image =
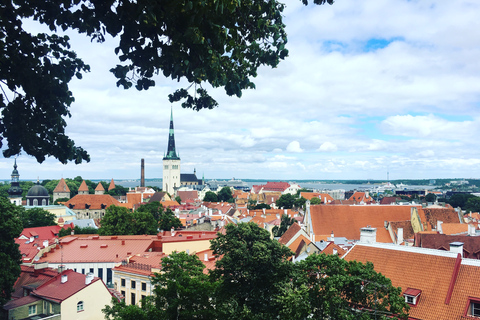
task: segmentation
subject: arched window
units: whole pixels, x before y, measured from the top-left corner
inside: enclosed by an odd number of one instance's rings
[[[33,206],[38,206],[38,200],[37,199],[33,199]]]
[[[83,311],[84,310],[84,306],[83,301],[79,301],[77,304],[77,312]]]
[[[46,205],[46,201],[44,198],[42,201],[42,206],[45,206]]]

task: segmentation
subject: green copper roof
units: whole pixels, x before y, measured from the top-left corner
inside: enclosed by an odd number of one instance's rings
[[[174,133],[173,118],[173,110],[171,110],[170,128],[169,131],[168,147],[167,152],[163,159],[164,160],[180,160],[180,159],[176,152],[175,145]]]

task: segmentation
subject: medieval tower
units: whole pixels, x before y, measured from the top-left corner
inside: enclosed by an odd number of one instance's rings
[[[176,152],[175,145],[174,131],[173,118],[173,111],[171,111],[170,126],[169,130],[168,147],[167,152],[163,159],[163,191],[173,195],[175,191],[175,189],[180,187],[180,159]]]

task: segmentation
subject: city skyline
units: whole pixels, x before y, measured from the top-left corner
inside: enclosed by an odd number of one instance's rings
[[[331,6],[303,6],[299,0],[288,0],[284,20],[287,26],[289,57],[275,69],[261,68],[255,81],[256,89],[243,92],[243,98],[227,97],[222,89],[209,89],[219,103],[219,108],[199,112],[182,109],[179,103],[170,104],[166,95],[187,84],[158,77],[154,88],[140,92],[135,89],[125,90],[115,87],[115,78],[107,71],[118,63],[113,53],[115,42],[108,38],[105,44],[98,44],[83,36],[71,34],[73,48],[93,69],[80,80],[72,81],[70,88],[77,100],[71,107],[72,118],[67,119],[67,133],[91,154],[91,163],[63,165],[51,158],[40,164],[23,153],[17,160],[20,179],[56,179],[79,176],[88,179],[138,179],[140,175],[140,159],[145,158],[146,178],[162,178],[162,159],[167,148],[170,111],[172,106],[177,150],[182,161],[181,173],[192,173],[195,168],[199,177],[223,179],[328,180],[388,180],[407,179],[480,178],[480,152],[475,148],[480,129],[480,63],[477,58],[480,52],[479,3],[464,1],[453,3],[443,1],[380,1],[373,3],[359,3],[352,1],[338,1]],[[8,180],[12,171],[14,158],[3,158],[0,164],[3,179]],[[38,28],[31,22],[25,22],[32,29]]]

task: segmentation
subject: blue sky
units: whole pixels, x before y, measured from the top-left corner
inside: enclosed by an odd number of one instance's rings
[[[289,57],[274,69],[262,68],[255,80],[256,89],[244,92],[242,98],[227,97],[221,88],[210,91],[221,105],[216,109],[197,112],[182,109],[179,104],[173,104],[177,148],[182,159],[182,172],[204,173],[206,178],[317,179],[385,179],[388,170],[391,179],[416,178],[480,178],[480,150],[477,146],[480,133],[480,4],[476,1],[413,1],[391,0],[365,1],[341,0],[330,6],[303,6],[299,0],[287,0],[284,21],[287,25]],[[80,175],[86,178],[138,178],[140,174],[140,159],[145,157],[147,178],[162,177],[162,158],[167,146],[170,106],[166,95],[185,84],[160,77],[156,79],[157,86],[145,92],[116,88],[114,77],[107,71],[115,64],[114,43],[110,38],[105,44],[91,43],[89,39],[73,35],[73,48],[93,69],[80,80],[72,82],[71,87],[76,99],[67,130],[76,143],[90,151],[92,162],[80,165],[63,165],[52,159],[38,165],[33,158],[23,155],[18,158],[19,171],[22,179],[55,179]],[[1,159],[0,168],[4,179],[9,179],[14,159]]]

